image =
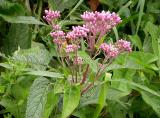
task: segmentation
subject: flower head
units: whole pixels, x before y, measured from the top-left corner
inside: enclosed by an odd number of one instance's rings
[[[45,10],[45,16],[42,17],[46,20],[46,21],[50,23],[54,20],[60,17],[60,11],[55,11],[49,10]]]
[[[121,51],[127,51],[131,52],[132,51],[130,42],[129,42],[125,40],[121,39],[122,40],[119,40],[115,43],[117,48]]]
[[[59,30],[60,31],[51,32],[50,34],[53,38],[57,39],[58,38],[62,38],[66,35],[65,34],[63,31]]]
[[[74,44],[70,44],[66,46],[65,51],[67,53],[73,52],[78,50],[79,46],[78,46]]]
[[[104,33],[108,32],[115,26],[119,23],[121,22],[121,18],[117,15],[119,14],[113,13],[115,12],[112,13],[108,11],[106,12],[104,11],[100,12],[94,11],[96,12],[84,12],[81,16],[81,17],[85,22],[86,29],[87,27],[90,31],[91,32],[95,35],[100,34],[98,33],[106,34]]]
[[[66,37],[70,39],[74,39],[72,40],[77,39],[82,37],[86,37],[88,32],[89,32],[89,29],[86,28],[82,26],[78,26],[74,27],[73,25],[72,30],[70,33],[69,31]]]
[[[56,25],[54,24],[53,23],[52,28],[55,30],[60,30],[61,28],[57,23]]]
[[[103,44],[102,43],[100,47],[105,53],[106,54],[108,55],[106,56],[112,57],[116,57],[119,53],[118,48],[114,47],[116,46],[112,44],[108,44],[104,43]]]

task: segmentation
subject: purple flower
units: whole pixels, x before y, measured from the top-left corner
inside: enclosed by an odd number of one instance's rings
[[[54,39],[53,42],[58,45],[62,45],[65,41],[66,40],[58,39]]]
[[[45,16],[43,16],[44,19],[49,23],[50,23],[54,20],[60,17],[60,11],[55,11],[49,10],[45,10]]]
[[[132,51],[130,42],[129,42],[125,40],[121,39],[122,40],[118,40],[115,44],[117,48],[121,51],[127,51],[131,52]]]
[[[95,49],[95,45],[106,33],[110,32],[111,29],[115,26],[121,22],[121,18],[118,16],[119,15],[113,12],[112,14],[110,11],[105,12],[105,11],[100,12],[96,11],[94,12],[84,12],[81,16],[81,17],[84,21],[84,24],[85,28],[89,29],[90,35],[88,37],[88,41],[87,39],[89,46],[90,50],[94,51],[93,50]]]
[[[74,44],[71,44],[67,45],[65,49],[66,53],[68,53],[73,52],[78,50],[79,46],[78,46]]]
[[[63,31],[54,31],[56,32],[51,32],[50,34],[53,38],[57,39],[55,38],[63,38],[65,34]]]
[[[86,28],[90,30],[90,33],[91,31],[93,35],[96,35],[102,33],[103,35],[108,32],[115,26],[119,23],[121,22],[121,18],[115,13],[114,12],[112,13],[108,12],[110,11],[105,12],[105,11],[100,12],[94,11],[96,12],[84,12],[81,16],[81,17],[85,22],[85,24]]]
[[[72,40],[77,39],[83,37],[87,37],[87,34],[89,31],[90,30],[82,26],[78,26],[74,27],[73,25],[72,30],[70,33],[69,31],[66,37],[70,39],[74,39]]]
[[[108,44],[104,43],[103,44],[102,43],[100,47],[105,53],[106,54],[108,55],[106,56],[112,57],[116,57],[119,53],[118,48],[114,47],[116,46],[112,44]]]
[[[61,28],[57,23],[56,25],[54,24],[53,23],[52,28],[55,30],[60,30]]]

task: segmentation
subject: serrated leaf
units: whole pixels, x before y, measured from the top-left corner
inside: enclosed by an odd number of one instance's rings
[[[41,70],[45,69],[50,61],[51,57],[50,53],[49,52],[49,51],[44,48],[40,47],[35,47],[33,48],[24,50],[16,51],[13,56],[12,59],[16,61],[20,61],[21,62],[26,63],[32,66],[32,68],[37,69],[41,69]]]
[[[62,114],[61,118],[67,118],[74,110],[78,105],[79,104],[80,96],[80,87],[78,86],[71,86],[65,90],[63,101],[63,107]]]
[[[48,88],[49,80],[43,77],[39,78],[37,78],[33,83],[31,87],[27,103],[27,106],[25,118],[43,118],[44,107],[46,103],[47,98]]]
[[[28,25],[22,24],[11,24],[11,28],[10,26],[9,32],[6,37],[4,41],[3,40],[3,45],[2,49],[6,54],[10,54],[12,53],[20,47],[23,49],[25,49],[30,48],[31,44],[31,33]]]

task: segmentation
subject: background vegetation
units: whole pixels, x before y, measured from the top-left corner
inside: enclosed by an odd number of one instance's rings
[[[0,0],[0,67],[1,74],[0,77],[0,113],[1,117],[8,118],[60,118],[61,112],[64,116],[69,116],[75,118],[139,118],[156,118],[160,117],[160,25],[160,4],[159,0],[92,0],[88,1],[82,0]],[[106,76],[107,82],[99,84],[80,98],[78,97],[79,88],[74,86],[70,88],[64,88],[64,79],[68,74],[67,69],[60,67],[56,58],[56,52],[51,38],[49,34],[51,27],[43,20],[44,10],[50,8],[56,10],[60,10],[62,15],[62,19],[59,23],[66,32],[73,25],[83,24],[79,15],[85,11],[96,10],[108,10],[117,12],[121,17],[123,21],[109,34],[105,40],[112,41],[119,39],[119,37],[124,37],[130,41],[131,40],[133,52],[130,54],[125,54],[118,56],[111,65],[107,68],[106,72],[108,76]],[[78,107],[74,110],[78,99],[80,99]],[[65,99],[63,102],[63,92],[65,90]],[[109,73],[113,76],[111,78]]]

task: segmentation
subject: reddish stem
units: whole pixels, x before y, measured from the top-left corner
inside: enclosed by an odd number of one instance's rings
[[[83,91],[82,89],[81,95],[82,95],[86,92],[91,88],[93,84],[89,84]]]
[[[97,72],[95,80],[99,80],[98,79],[103,73],[106,67],[110,65],[112,61],[111,61],[107,64],[106,65],[102,70],[103,71],[99,71]],[[81,95],[88,91],[94,84],[95,83],[93,83],[89,84],[83,91],[82,89]]]
[[[89,69],[89,65],[87,65],[85,72],[83,74],[83,78],[81,82],[81,85],[85,83],[87,76],[88,71]]]

